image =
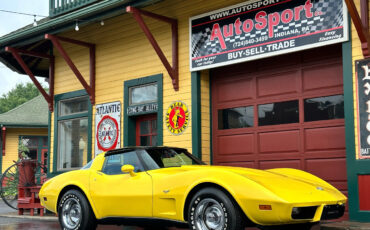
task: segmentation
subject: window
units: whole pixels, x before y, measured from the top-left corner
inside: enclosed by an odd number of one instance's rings
[[[233,108],[218,110],[218,128],[222,130],[225,129],[243,128],[248,127],[253,127],[254,115],[254,111],[253,106],[249,106],[247,107],[243,107]]]
[[[272,125],[295,123],[299,122],[299,113],[298,100],[292,100],[294,101],[289,101],[273,103],[269,104],[258,105],[258,122],[259,126]]]
[[[59,102],[60,107],[59,110],[59,116],[72,115],[82,113],[84,113],[88,111],[88,102],[87,97],[79,97],[81,98],[70,99],[64,100]]]
[[[121,172],[121,167],[128,164],[134,166],[134,172],[140,172],[144,171],[144,168],[139,159],[136,152],[132,151],[133,152],[127,152],[119,154],[111,155],[106,157],[102,172],[109,175],[114,175],[123,174],[122,170]]]
[[[89,127],[89,121],[91,118],[91,105],[88,96],[80,95],[70,98],[66,98],[68,94],[57,95],[56,98],[57,107],[58,111],[56,111],[56,131],[55,129],[56,136],[54,153],[56,153],[56,162],[53,164],[56,165],[56,171],[62,171],[80,168],[87,163],[90,158],[88,149],[90,149],[91,138],[89,136],[89,132],[91,131],[91,127]],[[68,93],[73,95],[80,94],[86,94],[82,91],[72,93]],[[58,101],[57,97],[62,97],[62,99]]]
[[[305,121],[331,120],[332,119],[340,119],[344,118],[344,96],[342,95],[335,95],[333,96],[321,97],[306,99],[304,101],[304,109]]]
[[[157,116],[155,115],[148,115],[144,116],[141,116],[137,118],[136,127],[136,136],[137,134],[136,141],[136,145],[139,146],[157,146]]]
[[[132,105],[143,104],[148,103],[157,102],[158,92],[157,88],[157,84],[156,83],[154,84],[142,85],[129,88],[129,103],[130,107]]]

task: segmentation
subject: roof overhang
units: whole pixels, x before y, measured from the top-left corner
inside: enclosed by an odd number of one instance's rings
[[[21,74],[26,74],[21,67],[11,54],[5,51],[5,47],[9,46],[26,50],[51,54],[52,52],[52,45],[50,41],[45,40],[44,36],[46,33],[51,34],[56,34],[74,29],[76,21],[78,20],[80,26],[94,23],[101,20],[105,20],[126,13],[126,6],[134,6],[140,8],[153,4],[162,0],[103,0],[91,5],[87,6],[66,14],[53,18],[47,18],[40,21],[36,27],[30,25],[13,32],[2,37],[0,37],[0,61],[9,68]],[[32,57],[28,57],[25,61],[32,71],[36,76],[47,77],[49,76],[49,65],[46,60],[39,60],[39,58]]]

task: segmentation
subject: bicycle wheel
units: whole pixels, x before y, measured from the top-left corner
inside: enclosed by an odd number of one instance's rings
[[[0,195],[4,202],[10,207],[14,209],[19,209],[17,208],[18,192],[19,174],[18,165],[14,164],[11,166],[5,171],[0,180]]]

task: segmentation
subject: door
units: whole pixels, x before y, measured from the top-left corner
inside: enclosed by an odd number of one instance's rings
[[[136,119],[136,145],[139,146],[157,146],[157,118],[156,113],[155,115],[151,115],[141,116]]]
[[[344,115],[343,79],[341,49],[341,45],[325,47],[282,56],[215,69],[212,73],[212,122],[213,163],[220,165],[229,165],[264,169],[286,167],[305,170],[322,178],[330,183],[347,195],[346,157]]]
[[[152,217],[152,179],[145,171],[137,155],[136,151],[121,153],[107,156],[102,170],[93,173],[91,177],[90,187],[90,191],[93,202],[100,215],[103,217]],[[130,174],[122,173],[121,167],[127,164],[133,165],[135,168],[135,175],[131,176]]]

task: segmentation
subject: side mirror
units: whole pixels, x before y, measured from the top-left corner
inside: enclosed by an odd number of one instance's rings
[[[124,165],[121,167],[121,171],[124,173],[128,173],[132,176],[135,176],[136,175],[134,171],[134,166],[127,164],[128,165]]]

